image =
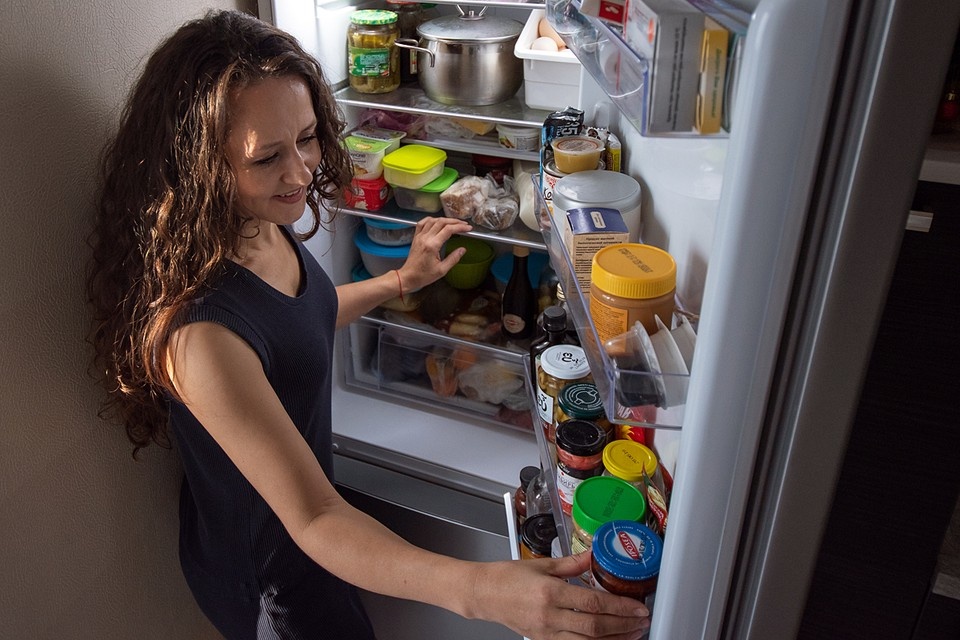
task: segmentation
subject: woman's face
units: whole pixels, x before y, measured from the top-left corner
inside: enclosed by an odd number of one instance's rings
[[[227,135],[227,155],[236,175],[238,203],[244,213],[260,220],[282,225],[294,224],[304,213],[306,191],[320,160],[320,146],[315,134],[317,121],[309,91],[305,82],[296,75],[264,79],[237,91],[231,98],[231,125]]]

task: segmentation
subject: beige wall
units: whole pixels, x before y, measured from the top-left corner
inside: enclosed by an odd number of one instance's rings
[[[83,338],[86,320],[81,287],[86,254],[84,239],[90,223],[95,156],[116,115],[116,108],[142,58],[172,27],[214,5],[255,9],[254,0],[100,0],[53,3],[15,0],[5,2],[0,27],[0,367],[0,601],[0,636],[7,638],[185,639],[214,637],[183,584],[176,553],[178,467],[175,454],[157,448],[135,463],[122,430],[104,425],[95,417],[97,393],[84,373],[88,355]]]

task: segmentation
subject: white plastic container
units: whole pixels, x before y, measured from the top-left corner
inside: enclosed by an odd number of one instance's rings
[[[344,139],[344,144],[350,156],[354,177],[363,180],[374,180],[383,174],[383,160],[390,143],[386,141],[374,140],[350,135]]]
[[[575,208],[601,207],[615,209],[620,212],[629,231],[630,242],[639,242],[641,233],[641,213],[642,195],[640,183],[629,174],[603,170],[588,170],[565,175],[557,181],[552,191],[553,215],[555,220],[565,221],[566,212]],[[558,224],[556,228],[562,228],[563,224]]]
[[[384,246],[395,246],[410,245],[415,234],[416,227],[411,225],[398,222],[369,218],[365,217],[363,219],[368,237],[371,241]]]
[[[534,151],[539,149],[540,145],[540,129],[538,128],[509,125],[505,123],[499,123],[496,127],[498,135],[498,140],[500,145],[506,148],[527,151]]]
[[[556,52],[531,49],[532,42],[538,37],[538,29],[540,21],[545,15],[544,9],[532,10],[514,47],[514,55],[523,60],[524,78],[524,100],[528,107],[553,111],[562,109],[568,106],[579,107],[579,103],[581,64],[572,51],[566,49]]]

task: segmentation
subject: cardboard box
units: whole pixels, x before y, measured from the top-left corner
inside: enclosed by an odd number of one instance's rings
[[[514,55],[523,60],[524,86],[524,101],[529,108],[553,111],[570,106],[579,107],[581,64],[579,60],[571,50],[551,51],[534,50],[529,47],[538,36],[539,21],[545,16],[544,10],[532,10],[529,15],[524,27],[514,47]]]
[[[621,28],[626,24],[626,8],[627,0],[582,0],[581,4],[580,13],[584,15],[589,15],[597,18],[606,23],[616,27]]]
[[[567,211],[565,224],[563,228],[563,240],[574,268],[574,273],[584,294],[590,290],[592,262],[595,253],[608,245],[629,242],[629,231],[619,210],[610,208],[590,207],[592,208],[575,208]]]
[[[711,18],[706,18],[702,41],[700,61],[700,82],[696,105],[695,129],[702,134],[718,133],[721,129],[729,40],[729,31]]]
[[[625,40],[638,54],[649,61],[646,132],[651,133],[692,132],[694,128],[699,79],[700,53],[705,20],[705,15],[683,0],[627,0],[627,19],[624,31]]]
[[[727,29],[729,35],[728,42],[727,65],[723,98],[721,127],[730,132],[730,125],[735,108],[740,66],[742,62],[742,53],[745,46],[749,26],[752,19],[751,14],[738,8],[723,0],[688,0],[692,5],[721,26]]]

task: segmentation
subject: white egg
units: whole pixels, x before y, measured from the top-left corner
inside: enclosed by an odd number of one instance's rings
[[[530,45],[531,50],[548,51],[556,52],[558,49],[556,42],[552,38],[544,36],[536,38]]]

